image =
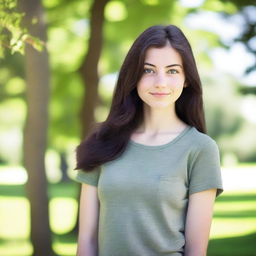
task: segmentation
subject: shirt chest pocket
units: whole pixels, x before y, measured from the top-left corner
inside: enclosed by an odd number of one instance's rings
[[[159,178],[158,186],[157,191],[157,199],[161,201],[161,202],[165,202],[169,204],[171,204],[176,207],[182,206],[183,205],[183,201],[187,199],[188,193],[187,185],[185,183],[184,179],[181,178],[176,176],[169,176],[161,175]]]

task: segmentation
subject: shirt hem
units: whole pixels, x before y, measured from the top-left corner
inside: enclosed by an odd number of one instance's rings
[[[224,190],[222,186],[218,185],[210,185],[206,186],[203,186],[190,189],[189,190],[189,195],[193,195],[192,194],[200,192],[211,189],[217,189],[216,193],[216,197],[220,195]]]

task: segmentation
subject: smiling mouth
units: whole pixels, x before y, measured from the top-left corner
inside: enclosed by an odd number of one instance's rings
[[[149,93],[152,95],[159,95],[160,96],[169,95],[171,93]]]

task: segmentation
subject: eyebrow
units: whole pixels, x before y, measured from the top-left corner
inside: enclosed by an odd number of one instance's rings
[[[178,66],[182,68],[182,65],[180,64],[170,64],[172,65],[168,65],[164,68],[167,68],[171,67]],[[148,63],[144,63],[144,65],[148,65],[153,67],[157,67],[155,65]]]

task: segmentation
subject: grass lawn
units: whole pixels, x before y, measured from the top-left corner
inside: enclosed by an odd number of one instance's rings
[[[224,192],[217,200],[215,206],[214,218],[212,226],[209,245],[208,256],[256,256],[256,190],[231,192]],[[25,196],[24,185],[0,185],[0,256],[30,256],[32,253],[32,247],[28,239],[29,235],[29,203]],[[75,218],[77,210],[77,203],[75,199],[78,192],[78,187],[76,183],[68,183],[64,184],[49,184],[50,208],[50,224],[53,231],[53,247],[57,254],[64,256],[74,256],[76,249],[76,235],[66,235],[71,230],[75,223]]]
[[[207,256],[256,256],[256,190],[251,190],[249,191],[234,191],[224,192],[216,201],[212,226]]]
[[[24,185],[0,185],[0,256],[28,256],[32,255],[32,247],[28,239],[30,227],[29,217],[29,203],[25,195]],[[75,255],[76,247],[76,236],[74,235],[67,234],[73,227],[75,225],[77,210],[77,203],[76,198],[78,191],[78,184],[73,182],[71,183],[49,184],[49,193],[50,201],[49,205],[50,213],[50,225],[53,232],[53,248],[59,255],[68,256]]]

